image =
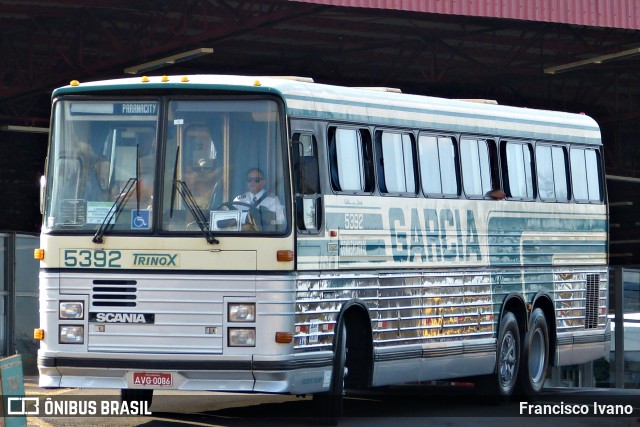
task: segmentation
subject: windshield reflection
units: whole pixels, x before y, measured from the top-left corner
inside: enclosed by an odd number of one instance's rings
[[[208,236],[230,233],[278,233],[287,230],[287,219],[281,117],[277,102],[268,99],[154,100],[104,100],[88,99],[57,101],[54,107],[52,137],[46,183],[44,232],[66,231],[82,233],[94,233],[98,238],[111,232],[124,233],[202,233]],[[166,112],[163,117],[158,113],[162,110]]]
[[[274,232],[286,230],[287,225],[283,203],[285,192],[281,143],[281,132],[277,105],[274,101],[260,100],[256,101],[176,101],[169,104],[169,121],[164,183],[164,188],[174,188],[173,181],[183,182],[193,196],[194,202],[207,219],[210,230],[216,232]],[[163,228],[172,231],[192,231],[198,229],[198,215],[183,198],[165,194],[164,200],[172,204],[163,208]],[[258,173],[261,181],[251,184],[248,179],[255,180]]]

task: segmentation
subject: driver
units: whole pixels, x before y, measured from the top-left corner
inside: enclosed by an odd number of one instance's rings
[[[263,225],[269,225],[282,224],[285,218],[283,208],[277,196],[272,193],[268,193],[265,189],[265,182],[264,175],[261,169],[254,167],[247,172],[247,183],[248,191],[236,197],[233,202],[239,202],[238,208],[243,211],[247,211],[251,208],[258,208],[261,213],[262,219]],[[272,215],[266,215],[274,218],[266,222],[271,224],[265,224],[265,217],[262,213],[265,209]]]

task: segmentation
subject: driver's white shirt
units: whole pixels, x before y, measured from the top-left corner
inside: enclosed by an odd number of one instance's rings
[[[266,195],[255,207],[264,207],[276,214],[276,221],[279,225],[284,222],[284,212],[281,204],[277,196],[271,193]],[[248,191],[238,196],[233,201],[252,205],[264,195],[265,190],[262,190],[255,195]],[[243,211],[247,211],[249,206],[241,205],[237,205],[237,208]]]

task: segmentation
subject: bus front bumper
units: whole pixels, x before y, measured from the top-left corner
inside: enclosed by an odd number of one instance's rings
[[[148,355],[141,355],[137,358],[133,358],[129,355],[119,359],[115,354],[108,357],[80,358],[69,355],[39,355],[38,362],[40,387],[50,388],[165,389],[169,390],[251,392],[303,394],[328,391],[332,372],[333,352],[318,352],[283,356],[248,356],[231,360],[213,357],[186,360],[150,359]]]

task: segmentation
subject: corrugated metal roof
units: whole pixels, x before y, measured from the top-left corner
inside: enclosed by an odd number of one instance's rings
[[[500,18],[560,23],[579,25],[640,30],[640,1],[636,0],[289,0],[302,2],[337,6],[388,9],[396,10],[454,15]]]

